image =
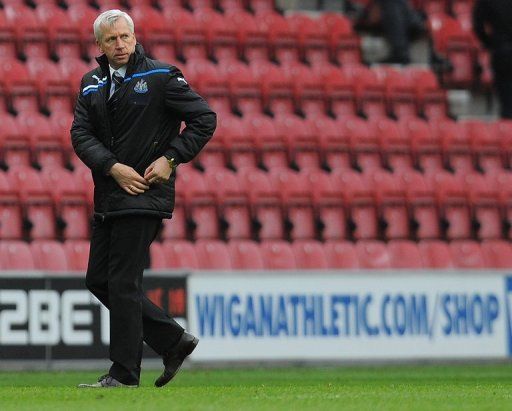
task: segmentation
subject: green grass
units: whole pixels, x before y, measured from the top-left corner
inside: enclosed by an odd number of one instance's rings
[[[401,366],[310,368],[297,368],[214,370],[182,370],[174,382],[162,389],[156,389],[152,385],[158,371],[145,371],[142,376],[142,386],[138,389],[79,389],[74,387],[81,382],[93,382],[102,372],[0,372],[0,410],[71,410],[76,411],[99,410],[274,410],[409,410],[512,410],[512,364],[498,365]]]

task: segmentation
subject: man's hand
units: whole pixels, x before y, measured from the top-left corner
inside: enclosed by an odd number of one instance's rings
[[[127,193],[135,196],[143,193],[149,189],[148,181],[138,174],[133,168],[126,165],[119,163],[115,163],[110,170],[110,175],[116,180],[120,187],[124,189]]]
[[[166,157],[162,156],[149,165],[144,174],[144,178],[146,179],[149,184],[157,183],[161,183],[169,181],[171,174],[172,176],[173,171],[168,162]]]

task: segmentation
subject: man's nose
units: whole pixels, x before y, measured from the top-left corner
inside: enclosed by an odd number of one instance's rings
[[[124,46],[124,44],[119,36],[118,38],[117,36],[116,41],[116,48],[123,48]]]

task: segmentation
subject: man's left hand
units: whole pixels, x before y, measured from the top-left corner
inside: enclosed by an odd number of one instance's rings
[[[171,174],[172,176],[173,171],[168,162],[165,156],[162,156],[149,165],[144,174],[144,178],[151,184],[156,183],[163,183],[169,181]]]

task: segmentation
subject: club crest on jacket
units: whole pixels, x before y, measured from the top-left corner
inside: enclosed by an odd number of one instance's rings
[[[143,78],[136,83],[134,90],[137,93],[145,93],[148,91],[148,87],[146,82],[145,82]]]

